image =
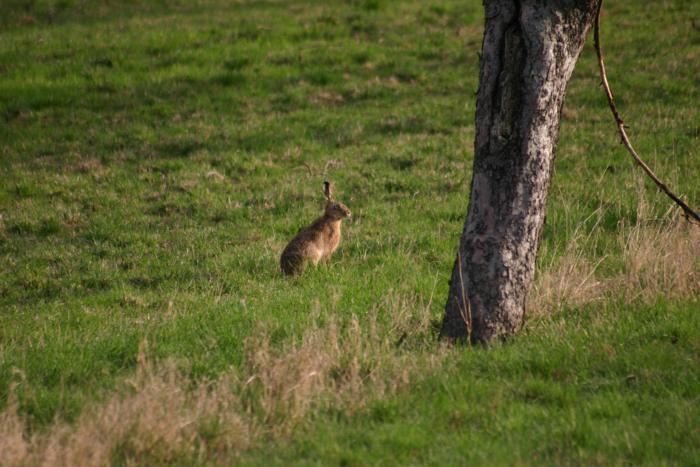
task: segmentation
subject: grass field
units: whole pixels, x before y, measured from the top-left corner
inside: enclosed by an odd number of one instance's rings
[[[474,108],[483,17],[478,1],[126,1],[8,1],[0,9],[0,465],[66,464],[381,464],[699,464],[700,454],[700,229],[689,227],[633,165],[619,143],[598,79],[593,48],[587,44],[568,89],[538,271],[524,330],[515,340],[486,349],[448,348],[435,338],[466,207],[472,156]],[[644,4],[626,0],[606,5],[602,35],[612,87],[637,149],[664,180],[693,206],[700,206],[700,3],[680,0]],[[287,240],[321,211],[323,177],[329,178],[355,215],[332,262],[291,281],[279,274],[278,257]]]

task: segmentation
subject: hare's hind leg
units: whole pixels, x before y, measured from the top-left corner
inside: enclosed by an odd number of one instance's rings
[[[280,259],[280,263],[281,269],[284,274],[292,276],[300,274],[304,268],[304,258],[298,255],[290,253],[285,252]]]

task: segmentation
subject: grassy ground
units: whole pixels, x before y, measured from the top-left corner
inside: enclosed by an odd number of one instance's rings
[[[252,463],[449,463],[696,463],[700,455],[700,317],[700,265],[697,233],[665,215],[670,204],[642,179],[618,143],[598,80],[592,48],[587,45],[569,86],[535,290],[525,331],[514,342],[487,350],[444,349],[434,341],[467,200],[482,18],[479,1],[211,2],[4,2],[0,8],[0,313],[0,433],[18,435],[27,448],[14,459],[62,451],[62,461],[91,458],[65,455],[71,432],[89,436],[88,414],[111,414],[126,424],[103,455],[112,462],[242,461]],[[654,2],[641,9],[632,0],[610,4],[603,19],[603,39],[611,82],[637,148],[664,179],[694,206],[700,204],[698,145],[700,137],[700,6],[686,1]],[[277,259],[287,240],[321,210],[324,171],[355,216],[332,263],[293,281],[279,275]],[[192,427],[158,437],[167,415],[149,425],[114,401],[163,403],[158,387],[190,394],[175,408],[197,422]],[[214,385],[227,395],[205,401],[227,400],[241,416],[239,437],[232,436],[215,411],[191,398],[192,391]],[[139,430],[157,434],[151,444],[137,444]],[[318,384],[306,381],[313,371],[320,375]]]

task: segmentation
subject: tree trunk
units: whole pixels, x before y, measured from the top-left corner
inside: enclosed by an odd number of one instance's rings
[[[504,337],[516,333],[522,325],[527,296],[531,287],[537,250],[544,220],[560,117],[566,87],[595,15],[598,0],[484,0],[485,26],[480,67],[480,83],[477,97],[475,151],[470,203],[452,275],[441,335],[453,339],[470,337],[472,342],[487,342],[496,337]]]

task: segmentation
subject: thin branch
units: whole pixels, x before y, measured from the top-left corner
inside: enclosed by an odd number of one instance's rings
[[[461,292],[462,306],[458,306],[460,313],[462,318],[465,323],[467,331],[467,342],[471,344],[472,326],[472,322],[471,307],[469,299],[466,295],[464,287],[464,283],[462,273],[462,262],[461,253],[458,247],[458,269]]]
[[[691,218],[700,224],[700,216],[682,200],[676,195],[662,182],[658,178],[647,164],[642,160],[633,147],[625,131],[625,125],[620,115],[614,102],[613,95],[608,82],[604,63],[599,34],[600,24],[600,14],[602,7],[603,0],[599,0],[595,21],[594,36],[594,41],[598,62],[602,84],[605,90],[608,102],[622,140],[622,142],[635,161],[654,182],[658,188],[673,200],[684,212],[687,218]]]
[[[299,166],[298,167],[298,168],[305,167],[308,171],[310,177],[313,177],[313,173],[312,169],[309,164],[308,164],[305,162],[300,163],[303,165]]]
[[[329,159],[326,163],[324,167],[323,174],[324,179],[328,173],[329,170],[334,168],[340,165],[339,161],[338,161],[334,159]]]

